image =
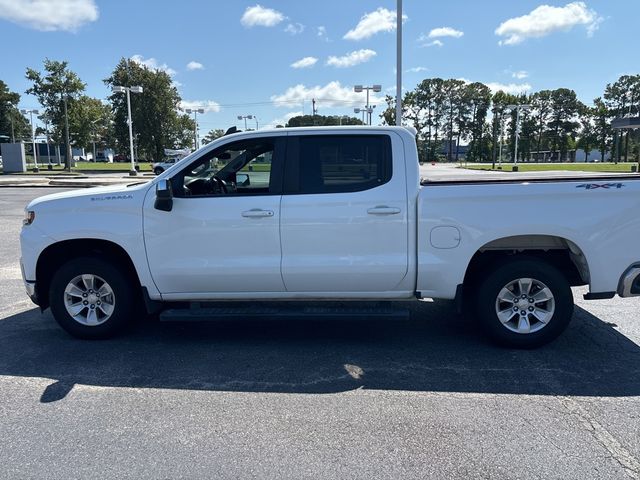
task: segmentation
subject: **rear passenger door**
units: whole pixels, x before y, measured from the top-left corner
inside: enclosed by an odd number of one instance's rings
[[[350,292],[376,292],[393,291],[408,273],[408,222],[406,177],[401,139],[394,134],[322,133],[317,134],[289,135],[285,168],[284,190],[281,205],[282,274],[287,292],[345,293]],[[398,151],[398,158],[394,161],[392,151]]]

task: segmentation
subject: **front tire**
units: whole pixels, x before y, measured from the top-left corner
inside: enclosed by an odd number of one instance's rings
[[[555,339],[566,329],[571,320],[574,306],[572,293],[568,282],[562,273],[551,264],[531,257],[508,260],[487,275],[477,286],[475,298],[476,311],[482,328],[491,339],[501,345],[514,348],[535,348],[548,343]]]
[[[92,257],[81,257],[69,261],[57,270],[53,276],[51,283],[49,300],[53,316],[60,326],[72,336],[84,339],[103,339],[110,338],[120,333],[133,317],[134,307],[133,289],[130,280],[117,266],[100,258]]]
[[[154,170],[154,174],[157,175],[159,175],[163,173],[164,171],[164,169],[160,167],[156,167]]]

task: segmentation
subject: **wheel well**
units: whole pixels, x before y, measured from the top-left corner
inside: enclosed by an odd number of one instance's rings
[[[128,254],[121,246],[109,241],[97,239],[75,239],[60,242],[50,245],[40,254],[36,267],[36,293],[40,307],[44,310],[49,306],[49,291],[52,277],[59,267],[71,259],[86,256],[96,256],[100,258],[106,258],[124,270],[129,278],[133,279],[135,287],[140,289],[140,282],[134,266]]]
[[[565,277],[571,286],[585,285],[589,283],[590,277],[587,261],[581,249],[571,241],[560,237],[543,235],[522,235],[498,239],[488,243],[478,250],[471,259],[465,275],[464,284],[467,285],[477,280],[487,268],[496,263],[519,255],[538,258],[555,266]]]

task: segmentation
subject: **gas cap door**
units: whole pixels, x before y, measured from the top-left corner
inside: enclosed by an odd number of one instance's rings
[[[430,242],[433,247],[439,249],[452,249],[459,246],[461,239],[461,235],[459,229],[453,226],[437,226],[432,229],[430,235]]]

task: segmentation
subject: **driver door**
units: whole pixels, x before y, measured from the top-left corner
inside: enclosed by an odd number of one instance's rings
[[[268,135],[228,143],[206,152],[171,178],[174,196],[172,210],[168,212],[154,209],[155,191],[150,191],[144,203],[144,237],[150,271],[156,285],[166,300],[232,298],[234,294],[285,291],[280,269],[281,257],[279,224],[283,158],[285,136]]]

